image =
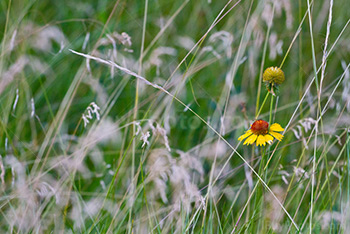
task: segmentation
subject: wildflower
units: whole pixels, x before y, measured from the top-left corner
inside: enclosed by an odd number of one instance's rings
[[[278,93],[278,85],[279,85],[283,83],[285,79],[284,73],[280,68],[276,67],[270,67],[266,69],[263,74],[263,81],[264,81],[269,92],[273,94],[273,95],[277,95],[275,93],[276,90]]]
[[[247,145],[252,144],[256,141],[256,145],[258,146],[262,145],[266,146],[266,143],[271,144],[274,138],[275,138],[280,141],[282,140],[283,136],[282,134],[278,133],[279,132],[284,131],[284,129],[277,123],[272,124],[269,128],[269,124],[266,121],[262,120],[257,120],[250,126],[252,127],[237,139],[240,141],[244,140],[242,139],[248,138],[244,141],[244,145],[249,144]]]
[[[284,74],[284,73],[280,68],[276,67],[270,67],[266,69],[263,74],[263,81],[265,82],[274,83],[278,85],[283,83],[285,79]]]

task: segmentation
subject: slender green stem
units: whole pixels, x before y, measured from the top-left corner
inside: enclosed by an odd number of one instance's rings
[[[269,95],[269,93],[268,91],[261,106],[256,116],[255,117],[256,120],[259,116],[265,103],[266,102]]]
[[[274,95],[271,95],[270,109],[269,120],[269,125],[273,124],[272,123],[272,115],[273,105],[274,99]]]
[[[142,36],[141,45],[141,51],[139,59],[139,67],[138,74],[141,75],[142,67],[142,61],[144,49],[145,38],[146,26],[147,18],[148,4],[148,0],[146,0],[145,3],[144,15],[143,24]],[[133,117],[133,121],[137,121],[136,120],[138,116],[139,93],[139,80],[137,80],[136,85],[135,95],[134,110]],[[136,146],[136,142],[134,141],[133,140],[132,153],[132,157],[131,176],[131,180],[132,182],[134,175],[135,177],[135,155],[136,149],[135,151]],[[132,233],[132,213],[134,204],[132,203],[129,214],[128,229],[128,234]],[[131,192],[133,198],[134,196],[135,189],[137,182],[134,183],[136,184],[132,186]],[[136,133],[136,128],[134,123],[133,128],[133,135],[137,134]]]
[[[275,9],[275,3],[273,6],[271,21],[268,25],[268,27],[265,40],[263,51],[263,56],[261,65],[260,70],[259,81],[257,95],[256,108],[256,112],[255,113],[257,117],[258,115],[259,106],[261,90],[262,82],[262,78],[264,63],[266,57],[267,47],[269,37],[272,24],[273,17]]]
[[[300,101],[303,95],[303,66],[302,68],[303,60],[303,53],[302,48],[303,50],[302,43],[302,32],[300,32],[299,41],[299,73],[298,77],[299,85],[299,99]],[[299,0],[299,20],[301,23],[302,19],[301,0]],[[303,106],[301,102],[300,109],[300,118],[303,119]]]
[[[254,208],[253,216],[259,215],[260,212],[261,216],[262,217],[263,217],[262,212],[263,214],[263,200],[264,202],[263,196],[263,192],[264,188],[261,184],[258,189],[256,195],[255,201]],[[263,179],[264,173],[265,152],[265,147],[261,147],[261,159],[258,173]],[[262,228],[263,228],[261,223],[262,221],[263,220],[259,218],[258,221],[257,228],[256,230],[254,225],[252,225],[252,232],[250,233],[258,233],[259,231],[263,231]],[[258,209],[255,207],[259,207]]]
[[[347,143],[348,141],[346,148],[347,146],[347,168],[348,172],[347,189],[347,200],[350,201],[349,198],[350,200],[350,165],[349,167],[350,163],[350,147],[349,140],[350,136],[349,131],[349,127],[348,129],[346,137],[347,135]]]
[[[3,60],[5,51],[6,41],[8,26],[10,18],[10,11],[12,3],[12,0],[10,0],[8,4],[7,12],[6,15],[6,19],[4,32],[3,36],[1,52],[0,61],[0,75],[2,72],[3,64]]]
[[[315,49],[313,35],[313,29],[311,11],[311,5],[309,0],[307,0],[308,10],[309,25],[310,31],[310,36],[312,51],[312,56],[313,68],[315,79],[315,85],[316,85],[318,101],[317,118],[318,119],[320,112],[320,91],[318,81],[317,71],[316,60]],[[314,193],[315,178],[316,164],[317,141],[318,129],[318,122],[316,122],[315,130],[315,135],[313,161],[312,171],[311,178],[311,187],[312,185],[311,192],[310,210],[310,214],[309,233],[311,234],[312,233],[313,213]]]
[[[117,168],[109,185],[108,190],[104,199],[101,207],[103,207],[107,200],[110,196],[114,187],[115,183],[117,177],[122,164],[123,164],[125,158],[131,146],[134,141],[135,137],[135,134],[130,141],[127,147]],[[101,213],[104,210],[100,209],[94,220],[94,221],[87,233],[91,233],[94,228],[99,221],[100,216],[101,218]]]

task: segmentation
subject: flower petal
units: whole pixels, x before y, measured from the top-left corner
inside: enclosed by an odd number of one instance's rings
[[[265,138],[263,135],[259,135],[257,139],[257,144],[256,142],[257,146],[264,145],[265,147],[266,143]]]
[[[252,135],[246,139],[243,145],[249,144],[247,145],[252,144],[253,144],[257,138],[257,135],[254,134]]]
[[[278,140],[281,141],[283,139],[283,135],[279,133],[271,131],[268,133],[270,134]]]
[[[265,137],[266,142],[269,144],[271,144],[274,138],[270,135],[266,134]]]
[[[249,130],[247,131],[246,132],[246,133],[242,135],[237,139],[240,141],[241,141],[246,138],[252,134],[252,132],[253,131]]]
[[[275,123],[271,125],[270,128],[271,131],[278,131],[276,132],[284,131],[284,130],[281,126],[280,124],[276,123]]]

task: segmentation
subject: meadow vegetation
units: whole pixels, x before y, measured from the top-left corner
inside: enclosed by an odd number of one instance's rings
[[[2,0],[0,7],[0,233],[349,233],[350,227],[350,29],[349,0],[275,0],[197,0],[98,0],[72,1]],[[277,131],[279,135],[262,140],[248,133],[249,144],[240,138],[259,118],[272,127],[258,134]],[[278,90],[271,86],[271,79],[263,79],[264,70],[270,67],[283,69],[284,79],[277,80]]]

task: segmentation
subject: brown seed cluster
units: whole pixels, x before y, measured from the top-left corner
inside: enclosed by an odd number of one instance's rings
[[[251,128],[251,132],[252,130],[253,134],[260,135],[264,135],[268,133],[269,124],[266,121],[262,120],[257,120],[252,124]]]

